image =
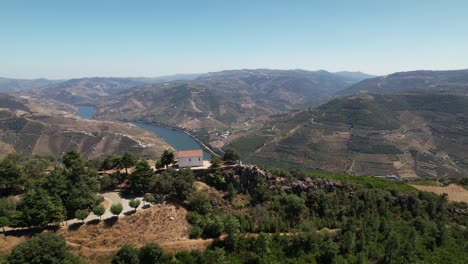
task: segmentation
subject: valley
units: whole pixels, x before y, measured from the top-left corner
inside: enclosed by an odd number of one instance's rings
[[[0,264],[376,264],[468,264],[468,23],[468,1],[207,1],[79,1],[24,0],[0,2],[0,182]]]
[[[317,71],[313,72],[298,70],[285,71],[260,69],[256,70],[238,70],[217,72],[171,79],[143,78],[87,78],[55,83],[32,91],[39,96],[57,98],[62,104],[81,103],[82,116],[91,117],[90,109],[85,107],[93,107],[93,121],[108,120],[130,122],[155,133],[177,149],[199,148],[199,144],[185,134],[166,128],[166,126],[182,129],[219,153],[229,148],[234,148],[240,153],[243,161],[256,163],[268,166],[284,166],[301,170],[308,169],[376,176],[395,175],[402,178],[423,177],[462,177],[466,172],[466,113],[466,71],[421,71],[397,73],[382,77],[375,77],[361,73]],[[206,153],[204,159],[209,159],[210,154]]]
[[[48,155],[59,156],[71,149],[77,149],[83,152],[87,157],[94,158],[116,152],[130,151],[149,158],[149,159],[159,157],[164,149],[171,147],[158,137],[149,132],[131,125],[108,121],[101,121],[81,119],[73,114],[76,110],[72,106],[51,100],[28,96],[16,97],[3,94],[0,99],[1,118],[0,123],[0,140],[1,156],[15,152],[27,155]]]

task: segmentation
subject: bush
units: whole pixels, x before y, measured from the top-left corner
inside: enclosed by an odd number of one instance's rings
[[[214,187],[218,190],[226,190],[227,186],[225,178],[217,171],[215,171],[215,172],[208,175],[208,184]]]
[[[64,239],[52,232],[47,232],[35,236],[28,240],[14,247],[7,259],[7,263],[12,264],[17,264],[30,263],[34,264],[49,263],[67,263],[71,264],[78,263],[83,263],[78,257],[72,254]]]
[[[218,238],[222,233],[224,229],[223,221],[221,220],[219,216],[215,215],[212,215],[212,217],[206,217],[206,224],[203,230],[203,237],[206,238]]]
[[[129,206],[133,208],[134,208],[135,212],[140,204],[140,200],[134,199],[133,199],[129,201]]]
[[[224,160],[222,161],[233,162],[237,162],[240,158],[239,154],[234,150],[232,149],[227,149],[223,155],[222,159]]]
[[[113,204],[110,209],[111,213],[117,216],[122,213],[123,209],[123,208],[122,204],[118,203],[120,204]]]
[[[127,244],[123,246],[122,247],[113,258],[112,260],[112,264],[139,264],[139,258],[137,249],[132,245]]]
[[[150,203],[150,204],[154,204],[156,201],[156,200],[153,194],[147,193],[144,197],[144,201]]]
[[[216,168],[220,167],[222,162],[222,161],[219,157],[215,156],[212,156],[210,163],[211,161],[211,167]]]
[[[156,263],[160,263],[163,257],[163,250],[158,244],[154,243],[148,243],[140,249],[139,254],[139,260],[141,264],[145,264],[146,263],[151,264]]]
[[[212,207],[209,199],[207,195],[203,193],[196,193],[191,197],[189,201],[188,208],[191,211],[193,211],[201,215],[205,215],[211,212],[212,211]]]
[[[101,205],[96,206],[93,210],[93,213],[101,219],[102,216],[105,212],[105,208]]]
[[[192,226],[190,230],[189,236],[191,239],[195,239],[200,238],[203,232],[203,229],[201,227],[197,226]]]
[[[202,225],[203,221],[203,216],[195,212],[189,211],[186,217],[188,222],[193,225]]]
[[[76,218],[82,221],[82,222],[88,217],[89,213],[87,210],[77,210],[75,213],[75,218]]]

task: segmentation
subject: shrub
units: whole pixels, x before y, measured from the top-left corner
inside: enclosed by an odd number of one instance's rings
[[[117,216],[122,213],[123,209],[123,208],[122,204],[118,203],[120,204],[113,204],[110,209],[111,213]]]

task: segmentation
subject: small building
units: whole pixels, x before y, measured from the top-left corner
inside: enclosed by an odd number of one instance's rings
[[[185,168],[192,167],[203,166],[203,151],[201,150],[184,150],[182,151],[178,151],[177,154],[179,168]]]

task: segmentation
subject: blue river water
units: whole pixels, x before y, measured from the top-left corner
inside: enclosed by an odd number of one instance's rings
[[[191,136],[185,133],[165,127],[156,125],[137,122],[130,122],[139,127],[147,130],[157,135],[163,139],[177,150],[188,150],[203,149],[198,142],[194,140]],[[86,105],[75,105],[78,109],[77,115],[81,117],[86,119],[90,119],[94,117],[95,107]],[[209,160],[211,156],[208,152],[204,151],[204,159]]]
[[[94,106],[84,105],[77,105],[78,110],[77,115],[81,117],[81,118],[90,119],[94,117],[95,109],[95,107]]]

